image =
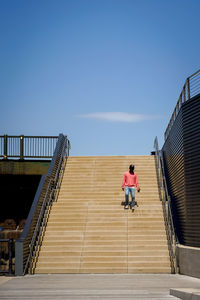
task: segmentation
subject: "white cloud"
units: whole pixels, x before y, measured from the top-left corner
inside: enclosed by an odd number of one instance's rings
[[[93,113],[89,114],[79,115],[79,117],[90,119],[95,119],[112,122],[139,122],[147,120],[152,120],[160,118],[159,116],[152,115],[134,114],[127,113],[123,112],[99,112],[97,113]]]

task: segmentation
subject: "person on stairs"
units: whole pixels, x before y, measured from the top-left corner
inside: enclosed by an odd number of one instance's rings
[[[125,204],[124,208],[127,209],[128,209],[129,205],[129,192],[131,195],[131,207],[132,211],[134,211],[135,201],[135,190],[136,188],[139,193],[140,191],[140,189],[138,181],[138,177],[136,173],[135,171],[134,173],[134,166],[132,163],[129,167],[129,171],[125,172],[123,177],[122,188],[123,192],[125,189]]]

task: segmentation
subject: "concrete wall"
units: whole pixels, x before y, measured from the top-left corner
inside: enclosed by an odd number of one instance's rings
[[[0,160],[0,174],[21,175],[42,175],[47,173],[50,165],[51,161],[30,161],[26,160],[22,161],[16,160]]]
[[[178,247],[178,256],[179,270],[180,274],[200,278],[200,248],[186,246],[180,245]]]

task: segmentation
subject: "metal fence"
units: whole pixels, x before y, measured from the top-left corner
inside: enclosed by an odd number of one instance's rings
[[[186,79],[185,83],[182,90],[177,103],[170,120],[166,130],[165,133],[165,140],[166,140],[177,116],[183,103],[194,97],[200,93],[200,70],[199,70]]]
[[[174,124],[162,148],[162,150],[164,161],[164,165],[167,176],[167,183],[170,190],[170,194],[172,201],[175,224],[176,229],[180,243],[185,246],[200,247],[200,196],[199,198],[200,190],[200,93],[190,101],[188,101],[182,106]]]
[[[26,136],[22,135],[18,136],[13,136],[3,135],[5,136],[0,136],[0,157],[3,157],[3,159],[14,158],[18,158],[22,160],[27,158],[28,159],[45,159],[52,158],[53,156],[57,141],[58,141],[58,136]]]
[[[14,271],[14,266],[13,262],[14,254],[14,246],[13,239],[0,239],[0,273],[12,275]]]

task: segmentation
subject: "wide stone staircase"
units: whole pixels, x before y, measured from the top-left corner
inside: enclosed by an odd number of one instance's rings
[[[171,273],[170,259],[161,202],[159,198],[154,159],[154,156],[117,156],[97,157],[68,157],[57,202],[53,202],[43,241],[36,266],[35,273]],[[138,176],[141,189],[140,193],[136,193],[137,206],[134,212],[125,209],[121,204],[124,200],[124,193],[121,188],[123,173],[128,170],[130,164],[134,164]]]

